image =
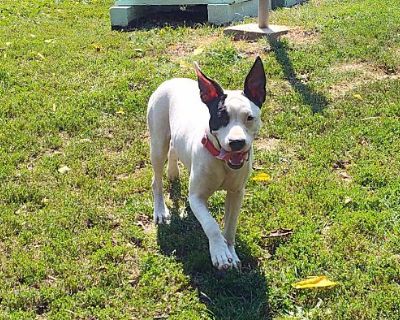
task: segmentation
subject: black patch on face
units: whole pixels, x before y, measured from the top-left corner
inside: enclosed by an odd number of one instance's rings
[[[209,110],[210,115],[209,126],[211,131],[217,131],[219,128],[227,126],[229,122],[229,117],[225,104],[225,100],[227,96],[228,95],[224,94],[219,97],[208,103],[207,106]]]

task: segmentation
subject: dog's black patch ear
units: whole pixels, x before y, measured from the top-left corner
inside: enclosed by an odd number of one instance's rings
[[[197,63],[195,63],[195,68],[196,74],[198,78],[198,83],[200,91],[200,96],[203,103],[208,104],[214,100],[224,95],[223,89],[221,87],[217,82],[209,78],[205,75],[202,72],[199,67]]]
[[[260,57],[257,57],[251,69],[246,78],[244,86],[244,92],[245,96],[260,108],[264,102],[266,98],[266,77],[264,69],[263,64]]]

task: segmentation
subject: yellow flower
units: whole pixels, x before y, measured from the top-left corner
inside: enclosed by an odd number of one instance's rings
[[[272,180],[272,179],[267,173],[261,172],[263,173],[259,173],[255,175],[252,179],[253,181],[262,182],[268,182]]]

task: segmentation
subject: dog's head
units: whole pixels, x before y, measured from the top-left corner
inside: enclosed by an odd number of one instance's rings
[[[228,162],[230,167],[236,169],[242,167],[243,163],[243,158],[239,155],[246,153],[251,147],[253,141],[261,126],[260,109],[266,98],[266,78],[264,68],[261,59],[257,57],[252,67],[245,80],[243,91],[239,90],[228,90],[224,91],[220,85],[215,81],[209,78],[196,66],[196,72],[198,79],[201,100],[207,105],[210,115],[209,125],[210,131],[218,140],[222,149],[237,155]]]

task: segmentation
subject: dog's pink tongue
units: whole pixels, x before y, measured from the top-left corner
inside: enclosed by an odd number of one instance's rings
[[[241,165],[243,161],[243,153],[232,153],[229,160],[230,160],[230,163],[234,165]]]

